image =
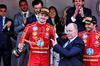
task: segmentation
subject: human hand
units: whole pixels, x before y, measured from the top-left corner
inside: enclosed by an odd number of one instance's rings
[[[7,28],[10,28],[11,24],[12,24],[11,21],[8,21],[7,24]]]
[[[73,16],[73,18],[77,18],[76,17],[78,13],[78,11],[79,9],[77,5],[76,8],[75,12]]]
[[[51,39],[50,39],[52,42],[54,47],[57,43],[56,37],[55,40]]]
[[[24,45],[25,44],[20,43],[19,45],[18,43],[18,48],[21,49],[23,49]]]
[[[3,27],[4,30],[7,26],[7,25],[6,23]]]
[[[23,21],[24,26],[25,25],[27,20],[27,17],[25,17]]]
[[[84,14],[83,7],[81,7],[81,17],[84,17]]]

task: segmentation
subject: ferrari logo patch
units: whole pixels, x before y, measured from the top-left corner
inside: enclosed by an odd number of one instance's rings
[[[49,31],[49,28],[46,28],[46,31]]]
[[[97,40],[98,38],[100,37],[96,35],[97,36],[95,36]]]

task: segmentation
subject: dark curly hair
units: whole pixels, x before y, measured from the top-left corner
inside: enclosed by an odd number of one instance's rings
[[[42,0],[34,0],[32,3],[32,5],[33,7],[38,4],[39,4],[40,2],[43,7],[43,3]]]

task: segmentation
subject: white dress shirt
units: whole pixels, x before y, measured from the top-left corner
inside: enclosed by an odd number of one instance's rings
[[[64,45],[63,48],[64,48],[75,39],[78,35],[72,39],[68,40]]]

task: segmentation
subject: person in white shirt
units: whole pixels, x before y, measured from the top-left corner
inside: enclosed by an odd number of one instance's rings
[[[55,38],[55,42],[52,38],[51,40],[53,44],[54,48],[52,49],[57,52],[61,55],[61,59],[59,63],[59,66],[83,66],[83,60],[84,48],[85,46],[83,41],[78,35],[78,29],[76,24],[74,23],[69,23],[66,28],[66,33],[67,31],[66,35],[67,33],[67,38],[64,42],[60,40],[62,39],[58,38],[57,37],[57,33],[56,36],[57,40],[57,42]]]

